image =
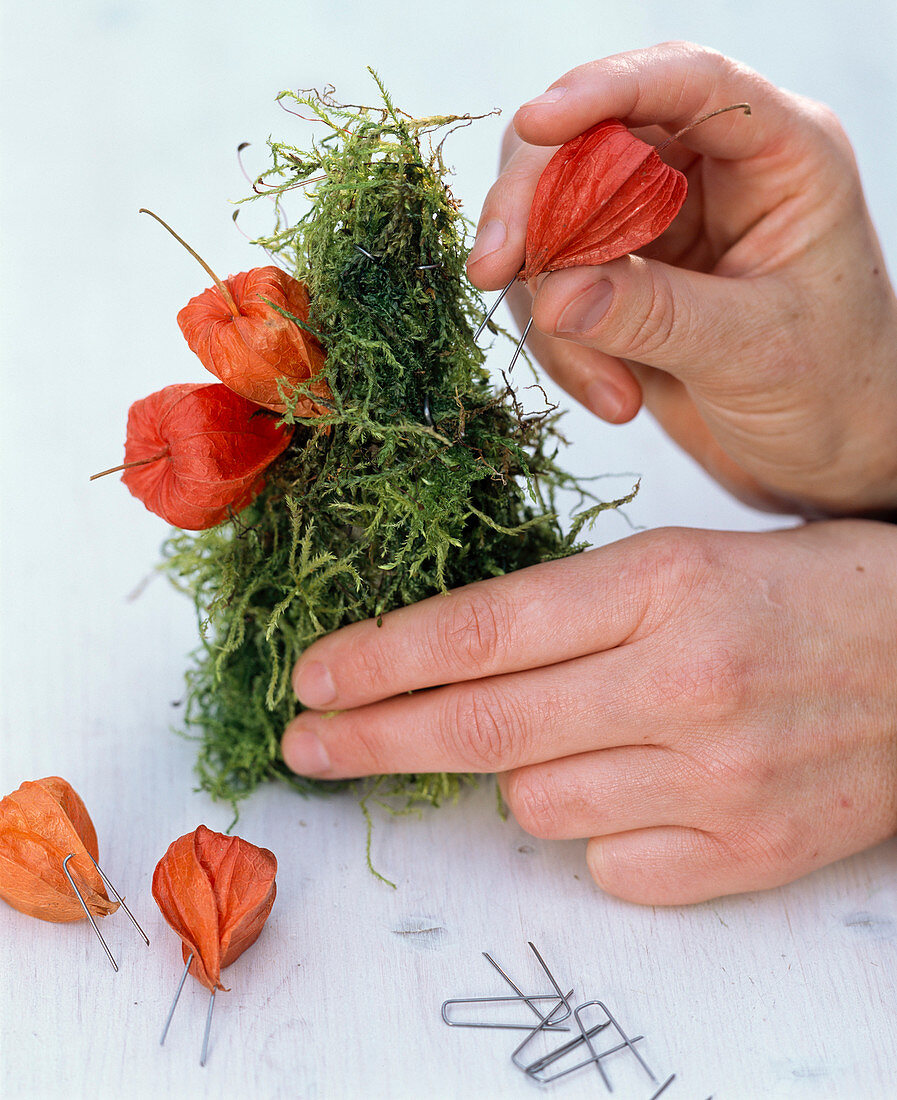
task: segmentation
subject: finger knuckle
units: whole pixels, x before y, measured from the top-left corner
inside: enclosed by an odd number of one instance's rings
[[[679,79],[670,81],[669,93],[672,97],[671,108],[672,116],[678,118],[699,115],[703,111],[695,109],[695,78],[697,73],[703,77],[702,83],[717,85],[727,73],[732,61],[720,52],[689,40],[675,39],[663,43],[655,49],[665,60],[674,64]]]
[[[341,751],[351,758],[358,774],[379,774],[389,770],[380,731],[369,723],[355,719],[346,720],[349,716],[341,716],[340,734],[339,739]]]
[[[593,879],[602,890],[615,896],[638,903],[644,903],[646,893],[654,895],[656,887],[652,870],[633,858],[632,853],[615,843],[613,837],[592,838],[587,848],[587,864]]]
[[[728,820],[752,819],[767,799],[771,784],[775,778],[775,770],[758,743],[752,737],[747,736],[732,738],[724,744],[714,743],[712,748],[704,748],[695,762],[695,780],[706,793],[705,805],[707,813],[720,825]]]
[[[509,223],[515,222],[515,211],[522,193],[533,189],[534,183],[532,179],[532,168],[525,158],[518,156],[520,146],[515,147],[509,137],[505,145],[508,151],[506,158],[502,162],[499,176],[489,190],[486,203],[490,217],[498,217]],[[503,148],[502,157],[506,156]]]
[[[503,163],[500,167],[500,173],[487,192],[479,222],[478,231],[490,220],[494,218],[503,218],[511,203],[511,190],[508,185],[508,165]]]
[[[812,829],[798,813],[789,810],[773,813],[768,810],[760,817],[754,814],[735,821],[722,838],[733,862],[743,867],[748,866],[753,873],[768,881],[777,881],[793,872],[795,868],[809,868],[818,854]]]
[[[520,769],[510,775],[508,779],[506,800],[515,818],[523,829],[532,835],[545,839],[553,839],[561,834],[558,794],[545,779],[535,774],[529,769]]]
[[[804,117],[805,122],[820,136],[829,141],[835,141],[844,148],[851,148],[850,140],[836,111],[827,104],[807,97],[796,95],[794,99]]]
[[[365,643],[360,643],[351,654],[347,664],[353,671],[354,687],[364,690],[378,690],[387,678],[383,658],[377,646]]]
[[[649,274],[642,308],[627,315],[623,323],[621,338],[631,358],[648,360],[668,345],[675,335],[677,342],[688,344],[688,312],[684,304],[672,294],[668,280],[655,267],[648,267]]]
[[[817,123],[829,136],[838,138],[843,141],[845,145],[849,145],[849,140],[840,118],[834,109],[827,104],[817,101],[812,101],[813,110]]]
[[[684,39],[674,39],[663,42],[659,48],[667,57],[674,58],[684,67],[686,72],[692,72],[699,66],[707,66],[717,69],[725,66],[729,61],[727,57],[718,51],[706,46]]]
[[[800,122],[790,135],[793,156],[799,156],[807,163],[812,163],[818,166],[817,180],[824,180],[819,189],[861,209],[865,206],[862,188],[852,143],[839,116],[829,105],[798,94],[788,93],[789,106]]]
[[[688,904],[704,900],[714,895],[707,887],[706,871],[711,867],[718,872],[732,857],[725,845],[714,836],[702,833],[698,845],[691,829],[680,829],[668,838],[669,843],[662,850],[618,842],[616,836],[592,838],[587,849],[587,862],[593,878],[602,889],[622,899],[644,905]]]
[[[703,48],[688,40],[680,39],[668,39],[661,43],[656,47],[657,51],[667,54],[674,53],[682,53],[692,56],[697,52],[701,52]]]
[[[509,123],[504,129],[501,141],[500,152],[500,164],[503,168],[508,161],[512,154],[521,143],[521,141],[512,123]]]
[[[742,714],[750,692],[750,662],[737,643],[726,637],[703,638],[694,648],[685,648],[666,667],[663,674],[662,692],[672,705],[687,708],[697,721],[715,726],[735,719]]]
[[[449,596],[441,605],[433,638],[433,658],[442,667],[448,667],[466,673],[481,673],[484,668],[494,664],[501,655],[511,628],[511,610],[484,589]]]
[[[449,743],[448,749],[465,769],[476,772],[491,772],[505,770],[513,764],[512,749],[516,720],[507,698],[492,686],[480,683],[457,691],[445,727]]]
[[[684,528],[659,528],[640,537],[639,553],[636,559],[637,581],[642,589],[652,592],[652,601],[655,608],[664,607],[672,600],[687,598],[698,588],[704,589],[709,580],[719,570],[720,554],[712,533],[692,531]]]

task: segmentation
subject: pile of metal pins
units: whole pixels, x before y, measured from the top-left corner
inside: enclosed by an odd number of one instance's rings
[[[613,1086],[603,1063],[609,1056],[621,1051],[629,1052],[650,1080],[653,1092],[649,1100],[656,1100],[676,1078],[674,1073],[661,1083],[636,1046],[645,1036],[629,1037],[604,1002],[592,998],[574,1006],[571,1002],[574,992],[572,987],[565,994],[533,942],[527,943],[553,988],[553,993],[525,994],[487,951],[483,956],[500,975],[513,992],[513,996],[455,998],[444,1001],[441,1007],[442,1019],[448,1026],[526,1031],[526,1035],[511,1054],[511,1062],[531,1079],[541,1084],[548,1084],[591,1065],[595,1067],[608,1092],[613,1092]],[[497,1006],[515,1003],[526,1005],[536,1017],[538,1023],[506,1023],[456,1018],[455,1006]],[[572,1017],[579,1034],[532,1061],[525,1053],[538,1034],[574,1030],[563,1024]],[[561,1069],[551,1069],[584,1047],[589,1055]],[[603,1017],[596,1023],[586,1024],[583,1019],[588,1010],[599,1009]]]

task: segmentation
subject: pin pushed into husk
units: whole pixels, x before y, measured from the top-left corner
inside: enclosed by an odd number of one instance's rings
[[[63,923],[88,919],[116,972],[118,966],[95,921],[122,908],[147,944],[149,940],[130,910],[97,863],[98,847],[96,831],[82,800],[67,781],[56,775],[35,781],[26,781],[15,791],[0,800],[0,897],[18,911],[45,921]]]
[[[476,331],[475,340],[481,333],[514,281],[526,281],[544,273],[576,266],[595,266],[621,257],[651,243],[669,227],[684,203],[687,192],[687,177],[663,161],[658,153],[693,128],[722,113],[740,109],[750,115],[750,104],[738,103],[711,111],[669,137],[656,148],[636,137],[621,120],[605,119],[561,146],[547,164],[538,181],[528,219],[524,266],[501,292]],[[531,318],[519,340],[511,366],[516,361],[531,326]]]
[[[173,842],[157,865],[153,877],[152,892],[164,918],[181,939],[185,967],[161,1037],[163,1044],[187,974],[191,974],[211,992],[200,1063],[205,1064],[216,990],[226,990],[220,980],[220,971],[232,963],[256,941],[272,908],[276,895],[276,858],[269,850],[258,847],[238,837],[217,833],[201,825],[197,829]]]

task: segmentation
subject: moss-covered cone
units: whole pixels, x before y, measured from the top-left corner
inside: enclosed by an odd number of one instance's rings
[[[472,334],[483,311],[464,274],[466,224],[445,184],[440,148],[431,148],[429,133],[462,120],[447,118],[416,120],[396,111],[384,92],[384,108],[348,110],[318,97],[296,98],[329,129],[309,153],[272,142],[273,166],[259,190],[278,197],[275,234],[259,242],[310,288],[312,306],[309,324],[327,350],[326,374],[333,396],[331,415],[314,420],[297,419],[292,445],[269,471],[267,486],[255,502],[232,521],[198,534],[179,533],[168,543],[168,573],[195,598],[204,638],[189,680],[187,723],[201,738],[199,773],[202,786],[215,797],[241,798],[263,780],[281,776],[305,792],[346,785],[298,779],[286,770],[278,750],[281,733],[298,708],[288,683],[292,664],[313,639],[336,628],[469,582],[570,554],[580,525],[603,506],[587,510],[566,536],[559,526],[553,503],[555,490],[573,483],[553,461],[559,441],[552,411],[524,414],[510,388],[493,389]],[[377,793],[436,803],[455,792],[465,777],[442,775],[380,777]],[[279,198],[308,181],[309,210],[296,225],[286,223]]]

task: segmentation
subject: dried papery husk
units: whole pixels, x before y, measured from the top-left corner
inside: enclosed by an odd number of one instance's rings
[[[82,800],[66,780],[53,776],[35,781],[27,781],[0,801],[0,897],[19,912],[51,922],[71,922],[85,919],[85,914],[63,869],[63,863],[70,854],[68,869],[92,916],[102,917],[117,910],[118,903],[110,900],[93,861],[99,858],[96,832]]]
[[[196,531],[212,527],[246,507],[264,487],[263,472],[288,445],[293,429],[278,424],[275,417],[220,383],[171,385],[133,404],[129,410],[125,451],[124,485],[150,510],[177,527]]]
[[[546,272],[577,266],[597,265],[622,256],[653,241],[669,226],[684,202],[688,188],[685,176],[661,160],[655,149],[632,134],[620,120],[608,118],[561,146],[543,171],[537,185],[528,221],[525,264],[519,277],[525,280]]]
[[[310,383],[311,392],[326,401],[331,395],[327,383],[321,376],[326,356],[320,342],[291,318],[306,324],[309,316],[309,296],[305,285],[277,267],[267,265],[223,279],[229,298],[215,285],[192,299],[178,314],[178,323],[187,342],[204,366],[227,386],[249,400],[280,413],[287,411],[281,390]],[[327,410],[312,398],[297,391],[292,405],[295,416],[319,416]]]
[[[281,269],[271,266],[261,267],[221,280],[193,247],[153,211],[143,208],[139,211],[156,219],[194,258],[214,281],[214,286],[195,297],[178,313],[178,323],[188,343],[205,367],[233,391],[255,403],[280,413],[289,411],[299,417],[319,416],[328,410],[314,399],[328,400],[332,395],[327,382],[321,375],[325,354],[315,334],[308,328],[309,296],[305,285]]]
[[[664,162],[659,155],[667,146],[716,116],[738,110],[750,116],[750,104],[742,102],[713,109],[668,137],[656,148],[638,139],[618,118],[605,119],[560,147],[546,166],[537,184],[529,218],[525,250],[525,264],[518,277],[524,281],[543,273],[575,266],[593,266],[614,260],[652,242],[666,230],[681,209],[687,195],[687,178]]]
[[[275,901],[277,860],[273,854],[238,837],[217,833],[202,825],[173,842],[157,865],[153,877],[152,892],[164,918],[182,940],[182,953],[185,963],[192,953],[190,973],[209,990],[225,989],[220,980],[220,972],[238,958],[258,937]]]

